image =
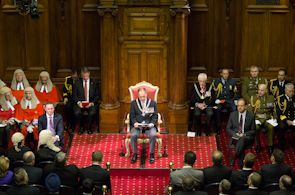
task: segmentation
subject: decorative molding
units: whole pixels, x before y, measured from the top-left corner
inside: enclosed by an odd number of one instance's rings
[[[176,5],[170,6],[170,10],[171,16],[176,16],[176,14],[181,13],[181,14],[185,14],[187,17],[190,13],[190,6],[188,4],[183,6],[177,6],[179,5],[175,6]]]
[[[99,15],[99,16],[103,16],[107,13],[109,13],[113,16],[116,16],[118,13],[118,6],[116,5],[112,5],[114,6],[99,6],[97,7],[97,11]]]

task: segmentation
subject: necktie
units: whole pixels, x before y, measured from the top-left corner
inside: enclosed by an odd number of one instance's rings
[[[243,123],[243,116],[241,113],[240,117],[239,126],[238,133],[241,134],[242,133]]]
[[[52,135],[55,135],[54,126],[53,122],[53,118],[51,115],[49,118],[49,126],[50,130],[52,133]]]
[[[87,86],[87,80],[84,80],[84,93],[85,101],[89,100],[88,99],[88,95]]]

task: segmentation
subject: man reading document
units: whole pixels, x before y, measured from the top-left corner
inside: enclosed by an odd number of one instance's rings
[[[133,154],[131,161],[131,163],[135,163],[137,160],[137,138],[142,131],[144,133],[149,137],[150,141],[150,163],[154,163],[155,161],[154,155],[154,151],[156,139],[156,135],[157,131],[156,126],[158,118],[157,106],[155,101],[152,100],[147,98],[147,93],[145,88],[140,88],[138,91],[138,99],[132,101],[131,104],[130,113],[131,135],[131,143]]]

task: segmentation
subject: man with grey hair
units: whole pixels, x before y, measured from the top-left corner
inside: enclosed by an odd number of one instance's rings
[[[283,175],[282,177],[281,175],[279,182],[279,186],[280,190],[274,191],[269,194],[271,195],[295,195],[295,192],[292,192],[292,179],[291,177],[287,175]]]
[[[27,151],[29,152],[24,153],[23,157],[24,165],[23,167],[26,171],[28,175],[29,179],[29,183],[32,184],[41,184],[42,182],[42,177],[43,171],[42,169],[38,167],[34,167],[35,163],[35,156],[33,152],[31,151]]]
[[[101,163],[102,163],[103,155],[101,151],[95,151],[93,152],[92,153],[92,165],[84,168],[80,170],[80,180],[81,182],[85,180],[83,179],[89,178],[93,180],[94,184],[98,185],[102,187],[102,185],[107,185],[107,189],[111,189],[110,175],[109,172],[102,168]]]
[[[295,103],[294,88],[294,84],[290,83],[289,83],[285,85],[285,94],[277,97],[277,102],[276,111],[277,111],[279,127],[278,134],[279,148],[283,150],[285,147],[285,132],[289,129],[294,131],[295,129]]]
[[[15,186],[12,187],[7,190],[7,194],[10,195],[40,195],[40,191],[38,188],[30,186],[28,184],[29,179],[26,171],[22,168],[19,168],[15,170],[14,177]]]
[[[214,113],[213,108],[215,100],[215,92],[211,84],[207,82],[207,77],[206,73],[200,73],[198,76],[198,82],[194,83],[192,95],[190,102],[190,107],[193,112],[191,115],[191,119],[189,122],[189,131],[196,131],[197,135],[201,135],[201,114],[204,113],[207,115],[206,120],[205,133],[208,137],[210,134],[210,128],[211,120],[213,116]]]
[[[219,184],[219,195],[229,195],[231,192],[231,184],[227,179],[223,179]]]

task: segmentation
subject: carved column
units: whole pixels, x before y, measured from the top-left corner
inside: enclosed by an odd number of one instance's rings
[[[173,57],[172,63],[170,69],[170,100],[168,105],[169,109],[169,121],[170,131],[179,133],[187,131],[187,120],[188,116],[186,100],[186,88],[187,66],[187,34],[188,32],[187,27],[188,19],[188,15],[190,11],[187,1],[180,0],[176,0],[170,8],[171,16],[174,17],[172,21],[174,21],[174,27],[172,35],[172,39],[173,43],[171,45],[172,52],[171,53]]]
[[[118,132],[119,124],[119,109],[120,105],[118,99],[118,77],[117,48],[116,16],[118,11],[118,7],[114,5],[114,1],[103,0],[98,8],[98,13],[101,18],[101,54],[102,58],[101,71],[101,87],[102,101],[100,109],[100,119],[104,119],[100,121],[100,130],[106,132]]]

